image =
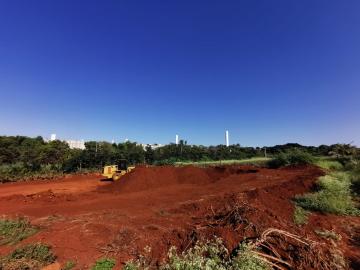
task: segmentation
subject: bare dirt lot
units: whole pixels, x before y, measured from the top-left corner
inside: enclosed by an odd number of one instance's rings
[[[268,228],[275,228],[284,230],[319,243],[316,249],[298,249],[281,238],[273,239],[274,245],[280,246],[285,253],[278,255],[288,260],[294,269],[318,269],[316,263],[311,266],[311,262],[318,253],[327,257],[333,248],[339,249],[344,255],[353,269],[359,266],[359,249],[360,219],[355,217],[338,217],[330,215],[312,214],[307,225],[300,227],[295,225],[293,221],[294,206],[291,200],[295,195],[309,191],[318,177],[324,174],[319,168],[310,166],[304,167],[277,169],[270,169],[247,166],[235,166],[200,168],[190,166],[174,168],[166,167],[137,167],[135,171],[116,182],[101,181],[100,175],[72,176],[54,181],[6,184],[0,185],[0,215],[10,218],[18,216],[27,216],[33,224],[41,226],[40,232],[17,245],[40,241],[51,245],[61,265],[68,260],[77,261],[76,269],[89,269],[96,259],[107,256],[117,259],[117,269],[121,269],[124,262],[141,254],[146,246],[151,247],[151,258],[155,264],[165,258],[169,247],[174,245],[183,250],[193,245],[197,240],[208,239],[215,235],[223,238],[227,247],[233,249],[245,238],[256,238]],[[334,230],[343,237],[339,242],[333,243],[315,234],[314,229]],[[15,246],[1,246],[0,255],[8,254]]]

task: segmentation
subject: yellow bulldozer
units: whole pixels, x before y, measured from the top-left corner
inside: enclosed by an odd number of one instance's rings
[[[103,176],[108,179],[111,179],[115,181],[119,180],[121,177],[135,169],[136,168],[132,166],[128,166],[128,164],[127,160],[123,159],[119,161],[118,165],[111,165],[105,166],[104,165],[102,177]]]

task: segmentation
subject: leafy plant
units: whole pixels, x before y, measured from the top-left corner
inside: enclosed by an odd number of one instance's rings
[[[305,210],[301,207],[297,206],[295,206],[293,218],[295,224],[298,225],[303,225],[307,223],[308,222],[308,218],[309,212]]]
[[[18,218],[20,219],[12,220],[4,219],[0,219],[0,245],[9,244],[15,244],[38,232],[38,228],[34,226],[31,225],[29,221],[23,218]]]
[[[226,267],[228,263],[225,259],[228,253],[228,251],[222,243],[220,239],[216,238],[213,242],[207,242],[204,244],[199,243],[182,254],[179,254],[174,246],[169,251],[168,255],[169,259],[169,263],[164,265],[163,269],[169,270],[182,269],[210,269],[227,269]]]
[[[241,244],[237,255],[233,260],[231,264],[231,270],[269,270],[271,269],[269,265],[265,262],[261,260],[252,253],[249,251],[251,251],[248,245],[244,244]]]
[[[195,246],[181,253],[179,253],[175,247],[170,247],[168,254],[168,262],[164,263],[158,267],[158,269],[165,270],[270,270],[269,265],[257,258],[250,250],[249,246],[242,244],[235,255],[231,257],[228,251],[219,238],[215,238],[214,240],[203,243],[198,242]],[[150,262],[144,264],[144,259],[128,262],[125,266],[124,270],[138,270],[153,269],[155,268],[148,263]]]
[[[101,258],[103,259],[99,259],[91,269],[94,270],[112,270],[114,268],[115,264],[115,260],[107,258]]]

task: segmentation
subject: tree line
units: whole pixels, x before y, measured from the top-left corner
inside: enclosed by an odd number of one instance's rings
[[[9,173],[36,172],[47,171],[70,172],[93,169],[99,169],[105,165],[118,163],[120,159],[126,159],[132,164],[151,164],[156,165],[167,164],[171,164],[178,161],[204,161],[238,159],[243,159],[255,157],[270,156],[296,148],[316,156],[325,156],[336,150],[339,145],[323,145],[316,147],[290,143],[268,147],[244,147],[238,144],[232,145],[228,147],[224,145],[211,146],[193,145],[188,145],[185,141],[181,140],[179,144],[170,144],[154,149],[149,146],[145,147],[134,142],[114,143],[93,141],[85,142],[85,150],[75,149],[70,149],[66,142],[58,140],[46,142],[41,136],[33,138],[22,136],[0,136],[0,175],[5,172]]]

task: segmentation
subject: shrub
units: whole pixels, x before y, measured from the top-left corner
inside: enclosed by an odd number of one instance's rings
[[[294,149],[286,152],[282,152],[277,155],[271,160],[267,163],[270,168],[277,168],[285,166],[298,165],[302,165],[313,164],[315,161],[314,157],[310,154],[306,152],[302,151],[298,149]]]
[[[23,247],[15,250],[10,256],[11,259],[20,259],[24,258],[31,259],[44,263],[48,263],[49,264],[55,261],[56,258],[52,252],[49,246],[41,243],[37,243],[35,244],[30,244]]]
[[[240,245],[240,251],[236,257],[234,259],[232,263],[232,270],[268,270],[272,269],[268,264],[254,256],[250,251],[248,247],[249,246],[242,244],[244,245]]]
[[[54,262],[56,258],[52,252],[49,246],[45,245],[41,243],[37,243],[35,244],[30,244],[23,247],[15,250],[9,255],[1,259],[0,264],[0,269],[29,269],[36,270],[41,268]]]
[[[200,269],[198,270],[205,269],[213,270],[222,269],[227,269],[227,262],[225,259],[228,253],[227,249],[225,247],[222,243],[220,239],[216,238],[215,241],[210,242],[210,241],[203,244],[198,243],[192,248],[181,254],[178,253],[175,247],[172,247],[169,251],[168,255],[169,259],[169,263],[165,264],[161,269],[168,270],[173,270]]]
[[[129,261],[131,262],[127,262],[124,267],[124,270],[139,270],[140,268],[141,267],[137,264],[139,263],[133,262]]]
[[[99,259],[91,269],[94,270],[112,270],[115,265],[115,260],[107,258],[102,258],[104,259]]]
[[[73,261],[67,261],[64,266],[64,267],[61,268],[61,270],[69,270],[73,269],[76,265],[77,264]]]
[[[18,218],[20,219],[14,220],[0,219],[0,245],[7,244],[15,244],[30,236],[34,234],[38,231],[37,227],[31,225],[29,221],[23,218]]]
[[[293,219],[295,224],[298,225],[303,225],[307,223],[308,222],[308,218],[309,212],[305,210],[301,207],[297,206],[295,206]]]
[[[328,175],[319,178],[317,185],[319,190],[314,193],[310,193],[300,196],[296,196],[295,200],[297,205],[309,210],[313,210],[318,211],[325,213],[330,213],[344,215],[359,215],[359,210],[355,206],[351,196],[351,190],[350,188],[351,184],[349,175],[345,173],[338,173],[334,174]]]
[[[171,247],[168,253],[168,262],[161,265],[158,269],[167,270],[265,270],[272,269],[265,263],[252,254],[250,249],[247,245],[242,244],[235,255],[231,257],[228,251],[219,238],[215,238],[214,240],[203,243],[198,242],[195,246],[179,254],[175,247]],[[154,269],[154,267],[143,263],[147,260],[140,259],[140,260],[129,262],[125,265],[125,270],[135,270]]]

